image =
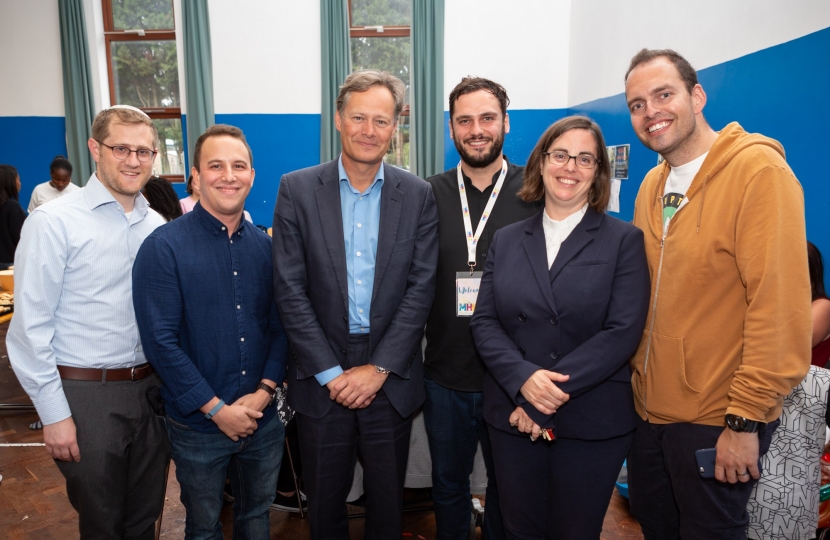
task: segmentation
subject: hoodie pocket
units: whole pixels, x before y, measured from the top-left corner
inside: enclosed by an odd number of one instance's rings
[[[651,346],[646,375],[646,393],[645,398],[647,411],[660,419],[675,422],[691,422],[698,419],[700,392],[689,385],[686,375],[685,359],[682,339],[666,336],[653,332],[651,339]]]

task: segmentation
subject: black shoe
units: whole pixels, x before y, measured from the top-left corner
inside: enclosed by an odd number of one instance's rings
[[[279,493],[276,493],[274,501],[270,506],[271,509],[287,512],[299,513],[300,511],[296,494],[290,496],[286,496]],[[303,505],[303,512],[307,511],[307,506],[306,497],[301,491],[300,494]]]
[[[224,487],[223,496],[225,502],[232,502],[235,500],[232,491],[230,483],[226,482]]]

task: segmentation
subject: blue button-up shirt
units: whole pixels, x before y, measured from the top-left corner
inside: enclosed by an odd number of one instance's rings
[[[340,197],[347,268],[350,334],[370,333],[370,313],[375,273],[375,263],[379,231],[381,199],[384,165],[380,166],[371,185],[362,193],[353,187],[343,166],[341,157],[337,160],[340,180]],[[316,375],[318,381],[322,386],[342,373],[342,369],[338,366]]]
[[[218,432],[218,427],[198,410],[216,396],[230,404],[242,396],[256,391],[263,378],[282,384],[285,377],[287,340],[279,320],[273,292],[271,238],[243,219],[230,238],[224,225],[198,204],[193,211],[160,228],[146,239],[138,254],[133,270],[135,311],[147,358],[163,379],[162,393],[167,412],[172,419],[205,433]],[[260,425],[274,418],[275,406],[264,409]]]
[[[132,263],[145,237],[165,222],[139,193],[136,197],[133,210],[128,216],[94,173],[85,187],[39,207],[25,220],[15,258],[15,314],[10,326],[6,342],[10,361],[21,384],[32,400],[44,424],[52,424],[72,416],[56,365],[85,368],[108,369],[131,367],[145,362],[132,305],[131,278]]]

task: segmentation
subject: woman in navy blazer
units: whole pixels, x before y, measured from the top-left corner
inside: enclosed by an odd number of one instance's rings
[[[645,323],[650,287],[642,231],[604,213],[610,197],[610,169],[603,137],[598,125],[584,116],[571,116],[552,124],[541,137],[527,163],[521,197],[527,201],[544,199],[544,210],[535,216],[499,230],[494,237],[486,261],[471,327],[475,342],[488,371],[484,385],[484,419],[489,423],[502,511],[509,539],[598,539],[614,484],[630,445],[635,419],[628,361],[638,345]]]

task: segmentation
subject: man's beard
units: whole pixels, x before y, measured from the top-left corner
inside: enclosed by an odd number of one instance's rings
[[[462,141],[454,140],[455,147],[463,162],[474,168],[483,168],[492,164],[501,154],[503,148],[504,138],[504,131],[502,130],[498,137],[494,139],[489,152],[483,154],[473,153],[469,153],[464,147]],[[475,139],[468,139],[468,141],[479,140],[487,140],[483,137]]]

